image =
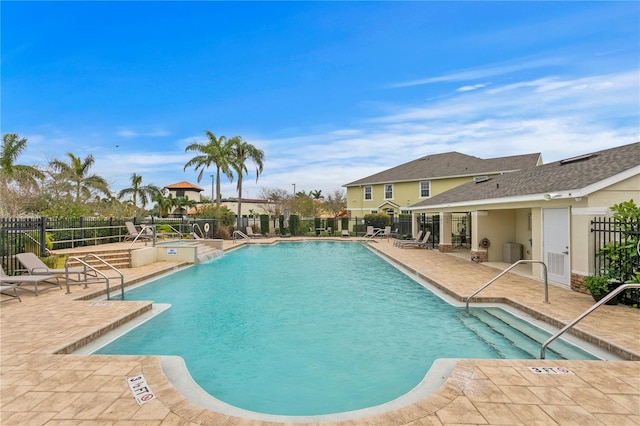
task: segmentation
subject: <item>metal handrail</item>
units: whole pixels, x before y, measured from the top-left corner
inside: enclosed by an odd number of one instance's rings
[[[233,239],[233,243],[234,242],[236,241],[236,235],[240,235],[241,237],[245,239],[249,239],[250,241],[250,237],[241,231],[237,230],[235,230],[232,235]]]
[[[606,296],[600,300],[568,324],[542,344],[541,349],[540,358],[545,360],[545,352],[548,345],[592,312],[610,300],[615,297],[624,290],[631,288],[640,288],[640,284],[636,283],[630,284],[624,284],[618,287],[612,291]]]
[[[142,225],[141,230],[132,241],[128,248],[131,252],[131,250],[134,244],[141,236],[147,237],[150,235],[145,232],[146,229],[151,229],[152,241],[152,246],[155,247],[156,245],[156,236],[157,238],[155,227],[154,225]],[[146,242],[145,240],[145,244],[146,246]]]
[[[192,226],[192,228],[193,236],[197,238],[198,236],[196,230],[196,228],[200,231],[201,239],[205,239],[205,235],[198,223],[194,223]]]
[[[538,263],[543,265],[544,269],[544,286],[545,298],[544,303],[549,303],[548,296],[548,285],[547,268],[546,264],[542,261],[538,260],[518,260],[491,280],[485,284],[477,290],[466,299],[466,312],[469,313],[469,304],[471,299],[494,282],[507,273],[516,266],[520,264],[529,263]]]
[[[97,260],[102,264],[114,271],[119,275],[121,284],[121,297],[124,301],[124,276],[121,271],[98,256],[94,254],[88,254],[81,258],[73,256],[68,258],[65,264],[65,270],[68,277],[68,262],[72,259],[83,265],[85,269],[85,276],[87,275],[86,270],[89,269],[97,275],[99,275],[106,281],[107,300],[110,300],[110,279],[115,277],[110,277],[87,262],[88,258],[93,258]],[[67,278],[66,288],[67,286],[67,294],[70,294],[69,281]],[[88,282],[85,278],[85,288],[88,288]]]

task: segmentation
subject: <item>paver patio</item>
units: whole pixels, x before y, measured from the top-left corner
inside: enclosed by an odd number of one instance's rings
[[[160,357],[137,356],[73,355],[71,351],[152,307],[150,302],[133,301],[97,303],[91,300],[76,300],[101,288],[97,283],[88,289],[73,285],[71,295],[60,289],[45,291],[38,296],[21,291],[23,302],[11,301],[0,306],[0,425],[254,425],[283,424],[235,417],[207,410],[183,397],[167,379],[160,365]],[[438,390],[414,404],[383,414],[327,424],[356,425],[467,425],[489,424],[530,425],[635,425],[640,423],[640,310],[620,305],[603,306],[575,327],[581,335],[602,346],[607,346],[631,361],[466,360],[459,360],[447,380]],[[388,241],[370,244],[378,252],[393,259],[460,301],[498,273],[493,268],[432,250],[400,249]],[[542,282],[509,273],[481,294],[486,300],[501,301],[520,308],[537,318],[564,325],[593,304],[591,297],[553,285],[549,289],[550,304],[543,303]],[[142,373],[158,398],[140,406],[134,401],[126,379]],[[124,270],[126,283],[131,283],[162,271],[168,272],[179,266],[175,263],[162,262],[144,267]],[[535,374],[528,367],[567,367],[573,374]],[[269,238],[251,243],[270,243]]]

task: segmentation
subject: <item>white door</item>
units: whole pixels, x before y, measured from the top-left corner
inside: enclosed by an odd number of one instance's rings
[[[570,281],[569,233],[569,210],[566,208],[559,208],[555,209],[543,209],[543,258],[547,266],[549,281],[569,285]]]

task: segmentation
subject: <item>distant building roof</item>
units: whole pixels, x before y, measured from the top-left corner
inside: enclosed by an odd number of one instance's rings
[[[412,208],[421,207],[431,207],[481,201],[501,200],[506,198],[521,197],[530,195],[563,192],[565,196],[578,197],[584,196],[629,177],[640,173],[640,142],[582,155],[527,169],[492,177],[486,180],[466,183],[413,205]]]
[[[536,153],[488,159],[484,159],[456,152],[445,153],[425,156],[344,185],[345,187],[367,184],[375,184],[408,181],[413,181],[487,174],[505,173],[537,166],[542,162],[540,153]]]
[[[204,189],[200,187],[185,181],[184,181],[176,183],[172,184],[171,184],[164,187],[164,188],[169,189],[189,189],[199,191],[203,191]]]

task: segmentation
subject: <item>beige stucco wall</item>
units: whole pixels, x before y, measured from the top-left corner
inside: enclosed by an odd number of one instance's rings
[[[635,201],[636,205],[640,205],[640,175],[630,178],[589,195],[588,200],[588,207],[609,207],[615,204],[632,199]]]

